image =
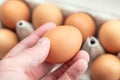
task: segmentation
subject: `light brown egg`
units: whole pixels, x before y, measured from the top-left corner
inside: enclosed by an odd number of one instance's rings
[[[0,59],[4,57],[9,51],[11,49],[18,43],[18,39],[16,34],[12,31],[8,29],[0,28]]]
[[[92,17],[88,14],[83,12],[77,12],[79,13],[74,13],[69,15],[65,20],[65,24],[64,22],[65,25],[70,25],[74,26],[80,30],[83,36],[83,39],[85,42],[86,38],[87,38],[94,35],[96,30],[96,27],[95,22]]]
[[[37,28],[47,22],[53,22],[57,25],[61,25],[63,21],[63,15],[60,9],[56,6],[52,4],[48,3],[44,3],[39,5],[34,9],[32,16],[32,21],[35,28]]]
[[[48,62],[52,64],[56,64],[63,63],[69,60],[78,52],[81,47],[82,43],[82,36],[80,31],[76,28],[72,26],[58,26],[58,27],[51,30],[46,33],[45,34],[44,36],[49,38],[49,39],[51,43],[50,53],[49,54],[46,60]]]
[[[98,36],[100,41],[102,45],[106,51],[112,53],[116,53],[120,52],[120,20],[111,20],[106,22],[101,26],[101,27],[99,31],[99,35]]]
[[[90,73],[93,79],[94,80],[119,80],[120,76],[119,78],[120,72],[120,61],[117,56],[115,56],[111,54],[105,54],[100,56],[92,63],[92,64],[90,68]]]
[[[30,19],[30,10],[28,6],[25,2],[18,0],[8,0],[3,4],[2,4],[0,13],[1,11],[1,14],[0,15],[2,23],[8,28],[11,29],[15,29],[16,25],[17,22],[21,20],[24,20],[29,21]]]

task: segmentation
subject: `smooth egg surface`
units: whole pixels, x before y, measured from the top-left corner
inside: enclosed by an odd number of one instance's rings
[[[57,25],[61,25],[63,21],[63,15],[61,10],[55,5],[48,3],[42,3],[44,4],[39,4],[34,10],[32,14],[32,22],[35,28],[37,28],[42,25],[48,22],[53,22]]]
[[[88,14],[83,12],[76,12],[78,13],[73,13],[69,15],[68,16],[65,20],[65,23],[63,24],[68,25],[74,26],[79,29],[83,36],[83,41],[84,41],[89,37],[94,36],[94,35],[96,31],[96,25],[94,19],[92,18],[93,17]]]
[[[90,68],[90,73],[93,79],[94,80],[119,80],[120,78],[120,61],[118,57],[112,54],[106,54],[99,56],[96,60],[95,58],[95,62],[94,60]]]
[[[31,21],[30,20],[30,10],[28,6],[24,1],[18,0],[8,0],[4,2],[1,7],[0,12],[1,12],[0,15],[1,20],[4,26],[10,29],[11,29],[15,30],[16,26],[16,23],[21,20]]]
[[[51,43],[50,53],[49,54],[46,60],[48,62],[52,64],[56,64],[63,63],[69,60],[78,52],[81,47],[82,43],[82,36],[80,31],[76,28],[72,26],[58,26],[58,27],[51,30],[46,33],[45,34],[44,36],[48,38],[49,38],[49,39]]]
[[[120,20],[112,20],[105,22],[101,27],[99,31],[98,37],[100,42],[105,50],[110,53],[116,54],[116,53],[120,52]]]
[[[16,34],[17,33],[15,33],[12,31],[8,29],[0,28],[0,59],[4,57],[18,42],[18,38]]]

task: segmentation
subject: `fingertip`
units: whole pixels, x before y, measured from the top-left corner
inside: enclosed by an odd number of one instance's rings
[[[38,27],[34,32],[34,34],[37,34],[37,36],[41,37],[48,31],[56,27],[56,24],[51,22],[47,23],[46,23],[41,26]]]
[[[84,59],[78,59],[75,63],[70,66],[65,73],[68,75],[63,74],[63,77],[61,77],[61,80],[64,78],[68,79],[75,80],[81,77],[83,73],[84,74],[85,73],[88,67],[88,62]]]
[[[52,22],[49,22],[44,25],[50,25],[54,27],[56,26],[56,24]]]
[[[43,48],[50,48],[50,41],[47,37],[43,37],[39,39],[41,40],[38,41],[38,45]]]
[[[88,53],[89,52],[87,52],[84,50],[80,50],[78,53],[79,57],[82,59],[86,60],[88,63],[90,61],[90,57]]]
[[[46,37],[41,37],[43,38],[39,38],[41,39],[37,42],[42,43],[44,41],[48,43],[50,43],[50,40]]]
[[[43,28],[42,27],[54,28],[56,27],[56,24],[52,22],[47,22],[49,23],[46,23],[39,27]]]

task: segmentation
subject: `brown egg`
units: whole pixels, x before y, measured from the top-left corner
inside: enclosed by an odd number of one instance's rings
[[[94,35],[96,30],[96,27],[95,22],[92,17],[88,14],[83,12],[79,13],[74,13],[68,16],[66,19],[64,24],[66,25],[70,25],[74,26],[80,30],[83,36],[83,40],[87,40],[85,39],[87,38]]]
[[[102,45],[106,51],[112,53],[116,53],[120,52],[120,21],[118,20],[112,20],[105,22],[101,27],[99,31],[99,35],[98,36],[100,41]]]
[[[80,31],[76,28],[72,26],[60,26],[58,27],[53,29],[47,32],[44,36],[49,38],[49,39],[51,43],[50,53],[49,54],[46,60],[48,62],[52,64],[56,64],[63,63],[69,60],[78,52],[81,47],[82,41],[82,36]]]
[[[0,10],[1,14],[0,13],[1,20],[6,27],[10,29],[15,29],[16,25],[17,22],[21,20],[24,20],[29,21],[30,19],[30,10],[26,3],[22,1],[18,0],[7,0],[1,7],[1,12]]]
[[[93,79],[94,80],[119,80],[120,76],[120,61],[117,56],[115,56],[111,54],[105,54],[100,56],[92,63],[92,64],[90,68],[90,73]]]
[[[52,4],[48,3],[43,3],[45,4],[41,4],[36,7],[33,12],[32,17],[32,21],[35,28],[37,28],[47,22],[53,22],[57,25],[61,25],[63,21],[63,15],[60,9],[56,6]]]
[[[12,48],[18,43],[18,39],[16,34],[12,31],[8,29],[0,28],[0,59],[4,57],[8,52],[11,48]]]

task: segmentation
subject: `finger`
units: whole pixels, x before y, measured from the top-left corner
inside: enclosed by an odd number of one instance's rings
[[[60,77],[63,73],[64,72],[73,64],[78,60],[81,59],[87,60],[85,61],[89,62],[89,56],[87,52],[82,50],[77,53],[79,54],[76,54],[76,55],[73,59],[66,63],[57,70],[54,72],[53,71],[53,75],[57,76],[55,77]]]
[[[32,77],[36,78],[33,80],[40,80],[48,73],[49,73],[54,66],[54,65],[49,64],[45,62],[37,66],[35,66],[31,68],[30,67],[30,71],[28,68],[28,73],[26,70],[26,73],[31,75],[31,77]],[[29,73],[29,72],[30,72],[31,73]],[[32,75],[31,74],[32,72]]]
[[[68,62],[70,66],[72,64],[79,59],[85,59],[88,63],[90,59],[90,58],[88,53],[84,50],[80,50],[75,56],[75,57]]]
[[[34,47],[30,48],[27,49],[22,52],[22,53],[12,57],[12,60],[16,63],[22,67],[23,71],[25,71],[25,73],[33,77],[37,80],[48,72],[50,71],[50,69],[54,66],[49,64],[48,64],[44,62],[49,52],[50,46],[50,42],[48,38],[44,37],[39,40],[39,41]]]
[[[41,37],[42,37],[44,33],[53,28],[57,26],[53,23],[47,23],[45,24],[40,27],[29,36],[23,40],[12,49],[5,57],[10,57],[15,55],[23,51],[24,50],[33,46],[37,43],[40,38]]]
[[[49,52],[50,46],[50,42],[48,38],[44,37],[42,37],[39,41],[34,47],[30,48],[29,48],[25,50],[21,53],[17,55],[12,57],[13,58],[8,58],[6,59],[17,65],[21,68],[22,68],[23,72],[24,72],[29,76],[36,79],[33,80],[38,80],[39,78],[43,76],[48,72],[51,70],[54,65],[51,65],[47,63],[44,61],[46,58]]]
[[[86,60],[82,59],[81,59],[77,61],[69,68],[68,69],[58,80],[78,80],[82,74],[86,71],[88,66],[88,62]]]
[[[50,48],[50,42],[48,38],[44,37],[40,39],[36,45],[31,48],[29,48],[25,50],[21,53],[17,55],[12,57],[13,61],[14,60],[21,65],[25,67],[30,66],[35,66],[40,64],[44,62],[49,52]]]
[[[58,69],[51,74],[50,74],[48,78],[51,77],[59,78],[59,77],[63,75],[63,71],[64,72],[73,64],[77,61],[81,59],[83,59],[87,62],[89,62],[89,56],[87,52],[82,50],[78,52],[73,59],[72,59],[68,62],[63,65]]]
[[[87,67],[88,67],[88,62],[86,60],[83,59],[80,59],[78,60],[72,65],[65,72],[61,72],[62,74],[61,76],[58,77],[56,73],[55,75],[49,75],[44,80],[78,80],[78,78],[87,70]],[[56,75],[56,76],[55,75]],[[57,77],[56,76],[57,76]]]

